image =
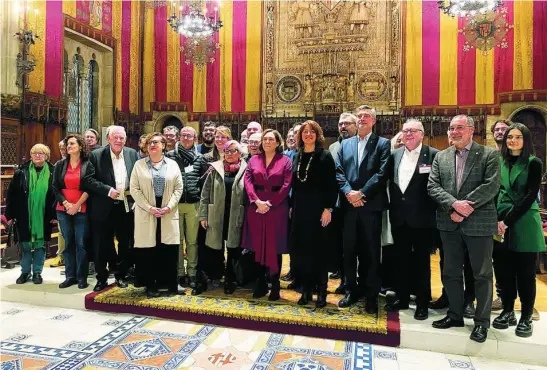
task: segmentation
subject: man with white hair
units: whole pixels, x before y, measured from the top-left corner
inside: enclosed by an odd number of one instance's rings
[[[248,137],[249,139],[248,130],[246,129],[242,131],[240,137],[241,135],[240,140],[241,138],[240,143],[243,145],[248,145]]]
[[[97,275],[97,282],[94,288],[96,292],[105,289],[108,285],[107,281],[109,273],[107,266],[108,262],[110,272],[114,271],[117,285],[121,288],[127,287],[126,276],[131,263],[130,249],[133,239],[134,227],[133,200],[129,193],[129,182],[134,165],[138,158],[136,150],[124,146],[127,138],[125,130],[122,126],[109,126],[107,130],[108,145],[91,153],[90,160],[95,169],[95,175],[88,185],[92,192],[91,201],[91,220],[94,233],[93,240],[95,256],[95,268]],[[118,243],[117,257],[113,245],[114,236]],[[113,265],[115,260],[117,266]]]
[[[402,131],[404,146],[392,152],[389,169],[390,213],[391,230],[397,250],[396,255],[395,283],[397,295],[396,301],[385,306],[387,311],[397,311],[409,308],[409,299],[411,291],[410,282],[416,281],[415,289],[417,309],[413,317],[417,320],[424,320],[428,318],[428,305],[431,293],[430,253],[434,244],[436,228],[436,204],[428,195],[427,186],[432,163],[439,150],[423,144],[424,128],[421,122],[415,119],[409,119],[403,126]],[[410,279],[413,275],[417,279]]]
[[[253,121],[247,125],[247,126],[246,130],[249,137],[253,134],[256,133],[262,133],[262,127],[259,122]]]
[[[255,133],[249,136],[248,150],[249,156],[250,157],[261,153],[259,148],[261,143],[261,134],[259,133]]]
[[[197,152],[195,147],[196,131],[191,126],[186,126],[180,130],[180,141],[174,150],[168,152],[166,156],[174,160],[179,166],[182,175],[183,185],[183,193],[179,201],[178,207],[179,211],[180,245],[179,249],[178,270],[179,285],[184,286],[188,284],[191,288],[195,288],[198,259],[198,244],[197,240],[199,227],[199,222],[196,216],[198,211],[202,184],[202,179],[209,166],[202,155]],[[184,249],[186,245],[186,254]]]

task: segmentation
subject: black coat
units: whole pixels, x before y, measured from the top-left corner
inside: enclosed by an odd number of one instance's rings
[[[194,163],[189,163],[186,159],[182,157],[178,151],[176,145],[176,149],[168,152],[166,157],[174,160],[179,166],[181,172],[183,183],[183,193],[180,199],[179,203],[199,203],[201,196],[201,191],[205,178],[205,174],[208,168],[208,164],[201,154],[197,154],[193,162]],[[191,166],[191,167],[187,173],[186,168]]]
[[[66,199],[61,190],[66,188],[65,181],[65,177],[68,165],[70,160],[69,158],[59,160],[54,166],[53,181],[53,189],[56,200],[58,203],[62,204]],[[89,186],[91,179],[95,174],[95,170],[93,164],[88,160],[82,160],[81,164],[80,175],[80,190],[89,193]]]
[[[427,187],[431,166],[436,155],[440,151],[426,145],[422,145],[420,155],[413,175],[406,189],[404,194],[400,191],[398,176],[399,167],[404,153],[405,148],[400,148],[392,152],[389,168],[390,211],[389,214],[392,227],[402,226],[405,223],[411,227],[416,228],[436,228],[436,214],[437,204],[428,195]],[[423,170],[420,174],[420,166]]]
[[[29,194],[29,169],[31,161],[28,161],[20,167],[16,171],[8,189],[5,215],[8,220],[16,219],[20,242],[30,242],[28,202]],[[54,168],[51,163],[46,162],[50,170],[50,176],[48,189],[46,196],[44,222],[44,240],[47,241],[51,240],[52,225],[51,220],[55,219],[55,197],[53,191],[52,183]]]
[[[116,186],[112,161],[110,146],[108,145],[92,152],[89,160],[96,170],[95,174],[85,186],[86,189],[92,192],[90,197],[91,201],[91,214],[90,216],[92,220],[106,220],[110,213],[114,200],[108,196],[110,189],[115,188]],[[138,159],[136,150],[124,146],[123,151],[124,159],[127,172],[127,187],[129,187],[129,182],[134,165]],[[130,202],[130,208],[133,202]]]

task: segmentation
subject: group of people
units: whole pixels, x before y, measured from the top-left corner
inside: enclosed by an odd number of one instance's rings
[[[328,272],[335,272],[342,280],[335,293],[345,294],[337,305],[345,309],[364,297],[366,313],[378,313],[378,298],[382,285],[382,244],[393,243],[393,287],[397,296],[384,307],[389,311],[408,310],[411,294],[416,295],[416,320],[427,320],[431,296],[430,254],[436,246],[442,249],[443,297],[433,305],[448,305],[447,317],[432,323],[439,329],[462,326],[468,313],[462,273],[466,271],[466,291],[473,284],[478,306],[472,313],[476,324],[470,338],[480,343],[486,340],[490,319],[493,291],[493,270],[496,274],[498,294],[503,302],[503,311],[492,323],[498,330],[517,325],[516,335],[532,336],[532,314],[535,298],[535,263],[537,252],[545,250],[537,197],[542,171],[542,161],[534,156],[530,131],[522,124],[499,120],[492,128],[499,150],[473,142],[474,119],[461,114],[452,119],[448,133],[450,148],[440,151],[424,144],[424,128],[419,120],[409,119],[393,142],[374,133],[376,110],[364,104],[353,113],[343,113],[339,120],[339,139],[326,150],[322,127],[312,119],[292,127],[285,142],[278,130],[262,130],[260,123],[251,121],[237,142],[228,127],[205,122],[200,145],[196,131],[188,125],[180,130],[172,125],[140,138],[138,151],[125,147],[126,133],[121,125],[107,128],[108,145],[90,150],[90,142],[77,134],[65,137],[66,156],[53,166],[49,162],[50,150],[41,143],[31,148],[31,160],[18,169],[8,189],[6,217],[17,221],[22,250],[20,285],[31,279],[39,284],[45,257],[44,246],[50,237],[53,220],[58,220],[65,243],[66,280],[58,287],[87,287],[88,260],[93,259],[97,280],[94,291],[106,289],[109,273],[114,273],[117,286],[125,289],[130,269],[136,286],[143,286],[148,297],[158,297],[161,289],[177,294],[178,285],[190,287],[194,296],[222,283],[225,294],[233,294],[240,282],[236,268],[244,253],[253,255],[254,298],[280,299],[280,279],[290,280],[289,289],[301,289],[300,305],[311,303],[316,292],[315,307],[326,307]],[[290,273],[280,278],[283,253],[290,254]],[[513,306],[518,293],[523,307],[518,325]]]

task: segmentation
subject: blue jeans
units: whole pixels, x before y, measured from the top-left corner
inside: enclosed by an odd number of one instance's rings
[[[31,266],[32,268],[32,273],[37,274],[41,274],[44,266],[46,254],[45,245],[40,248],[35,248],[34,251],[31,250],[29,242],[21,242],[22,257],[20,261],[21,269],[22,273],[31,273]]]
[[[65,249],[63,252],[65,263],[65,269],[66,279],[75,279],[82,280],[87,278],[88,268],[87,257],[85,243],[89,228],[87,214],[83,213],[77,213],[72,216],[63,211],[57,211],[57,217],[61,230],[61,232],[65,240]]]

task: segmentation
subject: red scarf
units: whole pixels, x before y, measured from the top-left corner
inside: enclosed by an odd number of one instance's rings
[[[237,173],[239,170],[241,165],[241,161],[240,160],[236,163],[229,163],[225,161],[224,162],[224,169],[225,173],[231,173],[229,174]]]

